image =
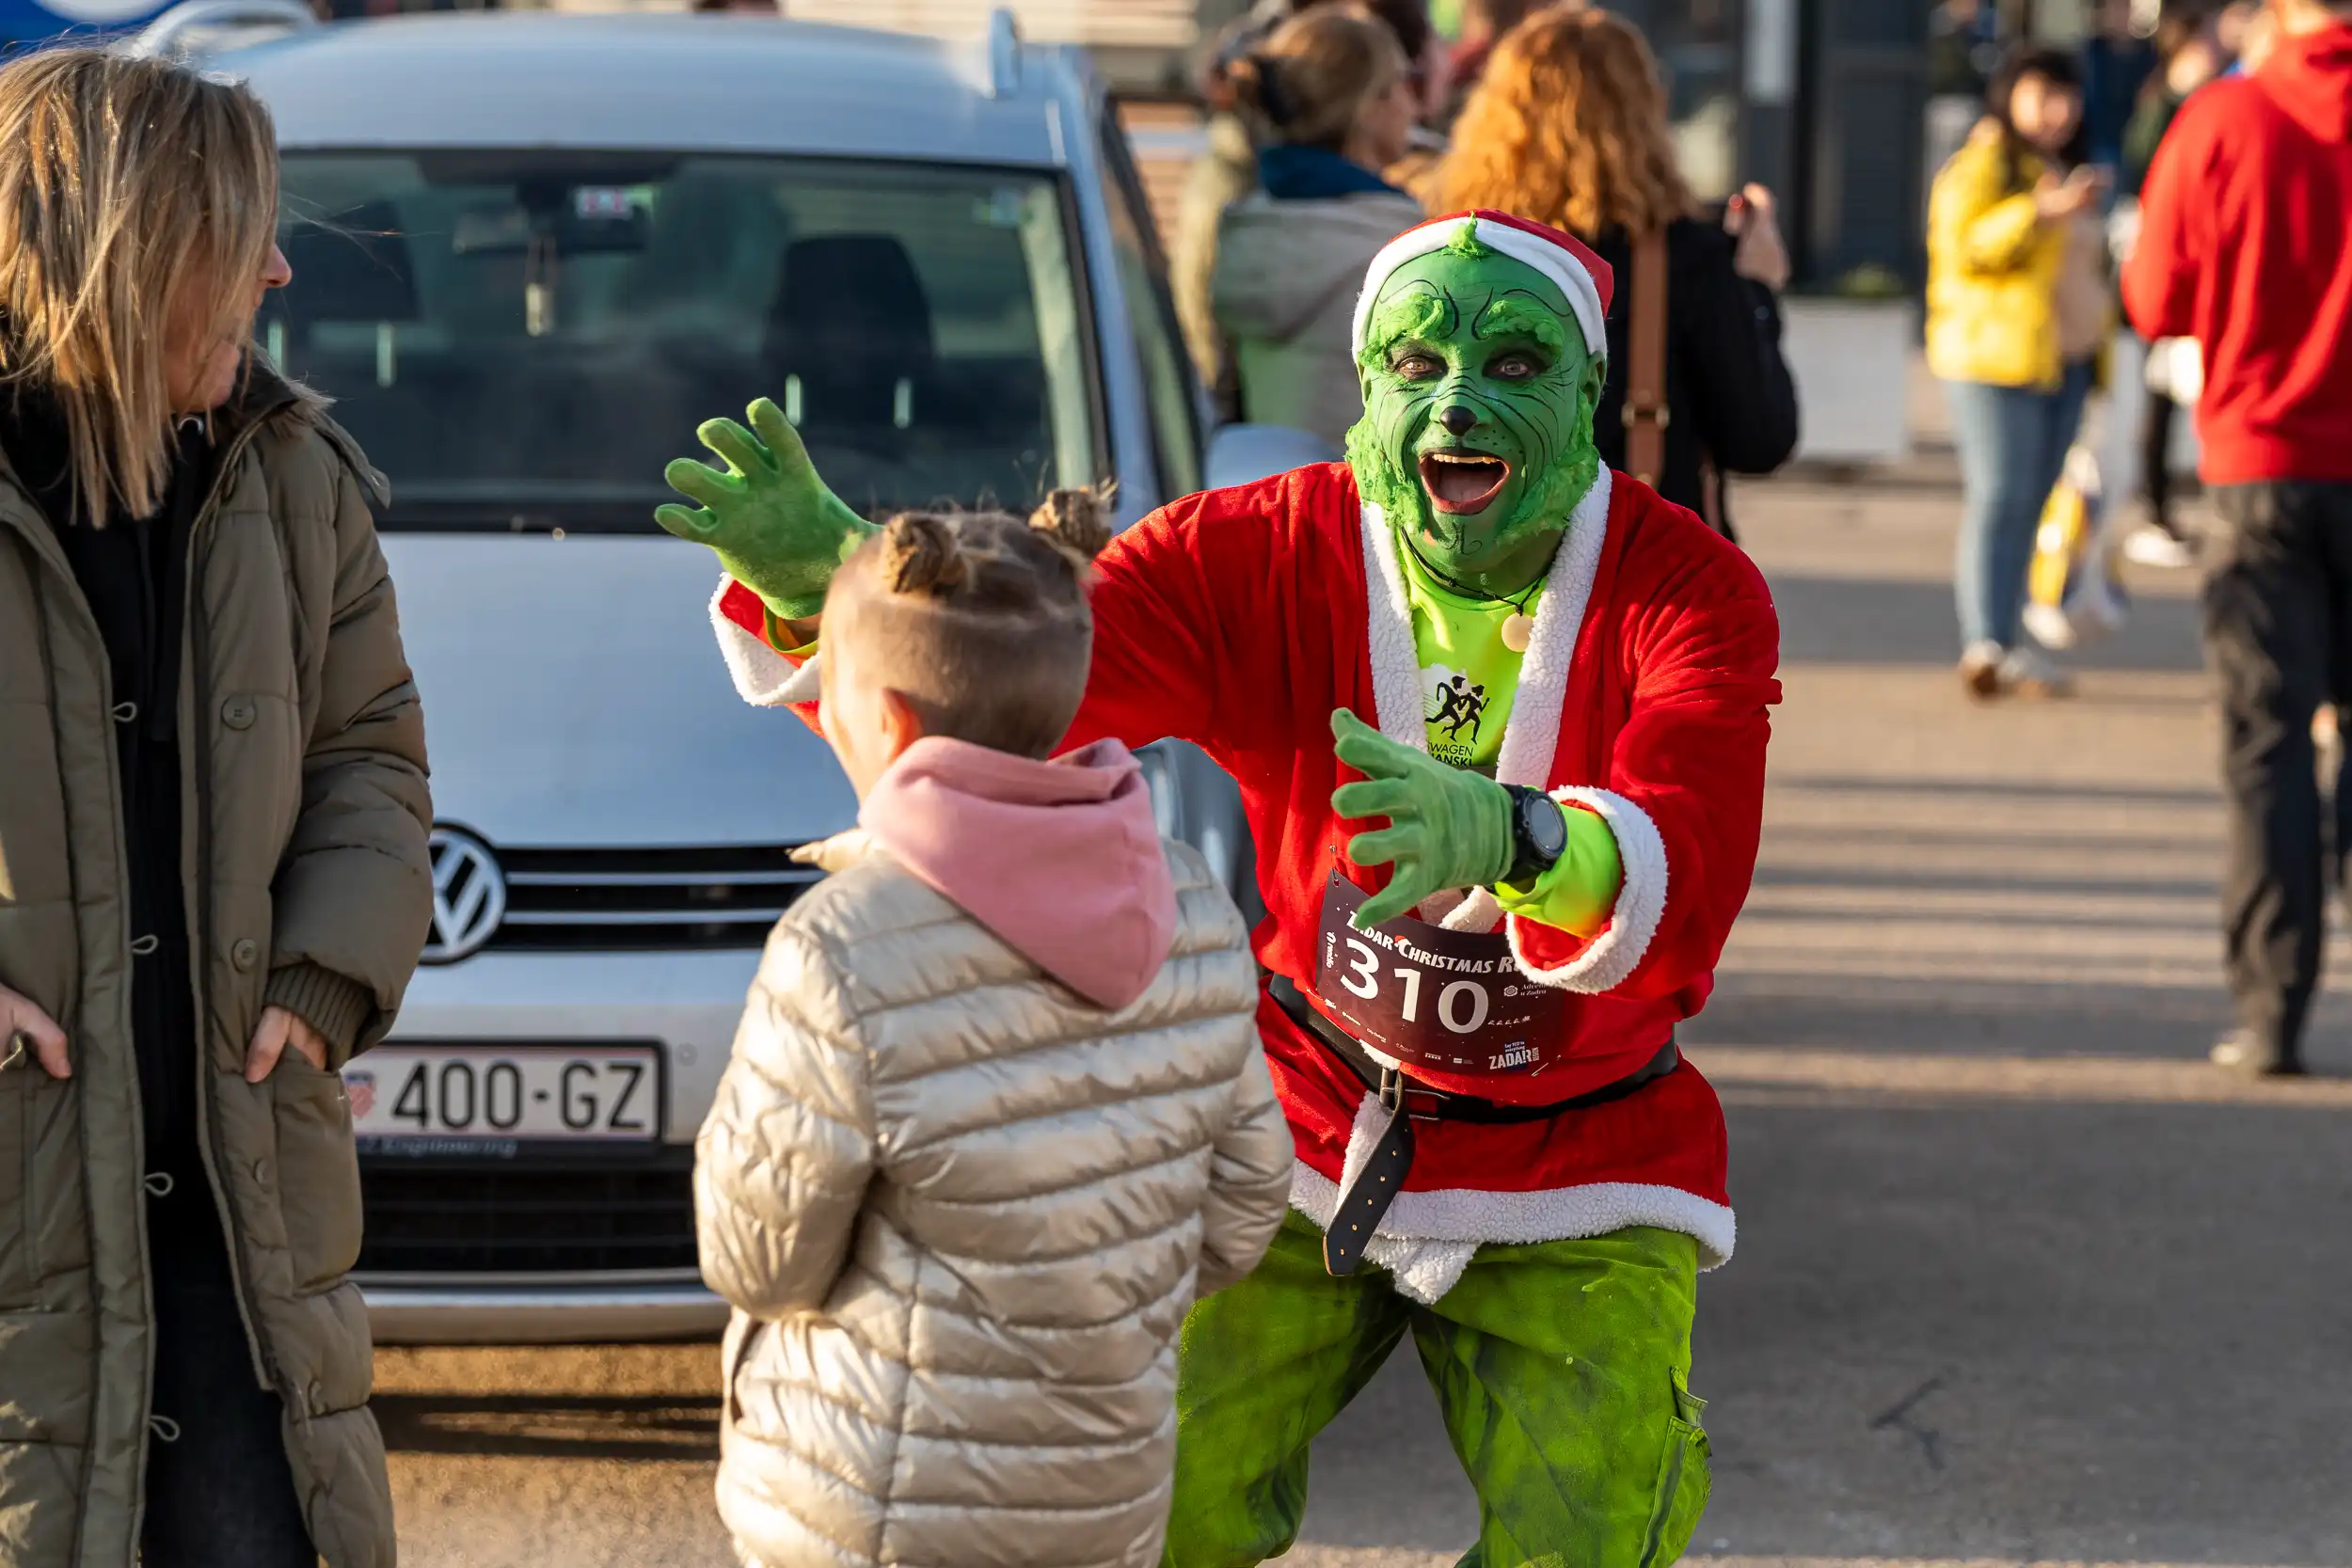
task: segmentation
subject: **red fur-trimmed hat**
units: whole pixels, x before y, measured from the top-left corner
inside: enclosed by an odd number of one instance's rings
[[[1371,263],[1354,314],[1351,351],[1361,354],[1373,307],[1390,276],[1408,261],[1447,247],[1468,228],[1482,245],[1529,265],[1559,285],[1569,300],[1589,352],[1605,359],[1607,352],[1606,319],[1613,290],[1613,269],[1586,245],[1564,230],[1500,212],[1483,209],[1442,215],[1407,230],[1383,247]]]

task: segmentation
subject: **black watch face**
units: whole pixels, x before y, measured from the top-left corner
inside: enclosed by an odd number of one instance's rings
[[[1522,800],[1521,817],[1528,839],[1547,861],[1556,861],[1565,850],[1566,835],[1563,809],[1544,796],[1534,796]]]

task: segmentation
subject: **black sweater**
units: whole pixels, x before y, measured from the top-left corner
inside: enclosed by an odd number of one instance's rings
[[[1798,409],[1795,389],[1780,350],[1781,318],[1772,291],[1733,272],[1734,240],[1718,226],[1685,218],[1668,227],[1668,339],[1665,377],[1669,421],[1658,490],[1666,499],[1703,513],[1702,464],[1709,460],[1720,472],[1770,473],[1788,459],[1798,441]],[[1608,325],[1610,361],[1607,387],[1595,420],[1597,440],[1605,461],[1622,470],[1625,466],[1624,405],[1629,371],[1632,285],[1632,249],[1622,230],[1610,230],[1594,242],[1594,247],[1615,272],[1615,287]],[[1727,516],[1710,518],[1728,532]]]
[[[103,529],[90,526],[76,499],[64,418],[52,400],[29,389],[0,390],[0,450],[50,524],[105,643],[111,677],[135,942],[132,997],[134,1045],[138,1063],[148,1170],[167,1172],[191,1193],[202,1193],[205,1180],[197,1145],[197,1033],[181,866],[183,786],[176,724],[184,585],[190,533],[215,465],[210,444],[198,421],[183,426],[164,504],[145,518],[112,515]]]

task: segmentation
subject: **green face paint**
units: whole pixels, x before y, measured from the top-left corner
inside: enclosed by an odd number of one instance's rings
[[[1373,309],[1359,363],[1366,414],[1348,435],[1347,454],[1364,499],[1376,505],[1426,562],[1460,583],[1501,596],[1517,593],[1545,574],[1576,506],[1596,480],[1600,466],[1592,426],[1606,367],[1587,350],[1568,299],[1557,285],[1529,265],[1492,250],[1466,232],[1446,248],[1406,263],[1387,279]]]

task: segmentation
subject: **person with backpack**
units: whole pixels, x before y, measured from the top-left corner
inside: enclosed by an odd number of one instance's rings
[[[2206,367],[2197,410],[2202,473],[2221,518],[2203,596],[2205,648],[2219,681],[2230,847],[2222,898],[2226,965],[2238,1026],[2212,1053],[2225,1067],[2268,1076],[2301,1072],[2303,1032],[2320,974],[2331,871],[2328,847],[2352,844],[2352,789],[2334,788],[2332,834],[2324,820],[2311,726],[2319,705],[2352,696],[2352,4],[2270,0],[2274,39],[2258,71],[2206,85],[2184,104],[2156,152],[2143,186],[2139,240],[2122,276],[2124,304],[2143,337],[2193,337]]]
[[[1597,408],[1595,435],[1604,458],[1733,537],[1722,474],[1770,472],[1788,460],[1798,443],[1800,409],[1782,349],[1778,295],[1790,272],[1770,193],[1753,184],[1735,198],[1721,223],[1707,221],[1677,167],[1663,81],[1641,32],[1606,10],[1563,8],[1534,15],[1498,43],[1460,119],[1437,188],[1440,207],[1503,210],[1579,234],[1612,266],[1621,295],[1609,320],[1609,381]]]

